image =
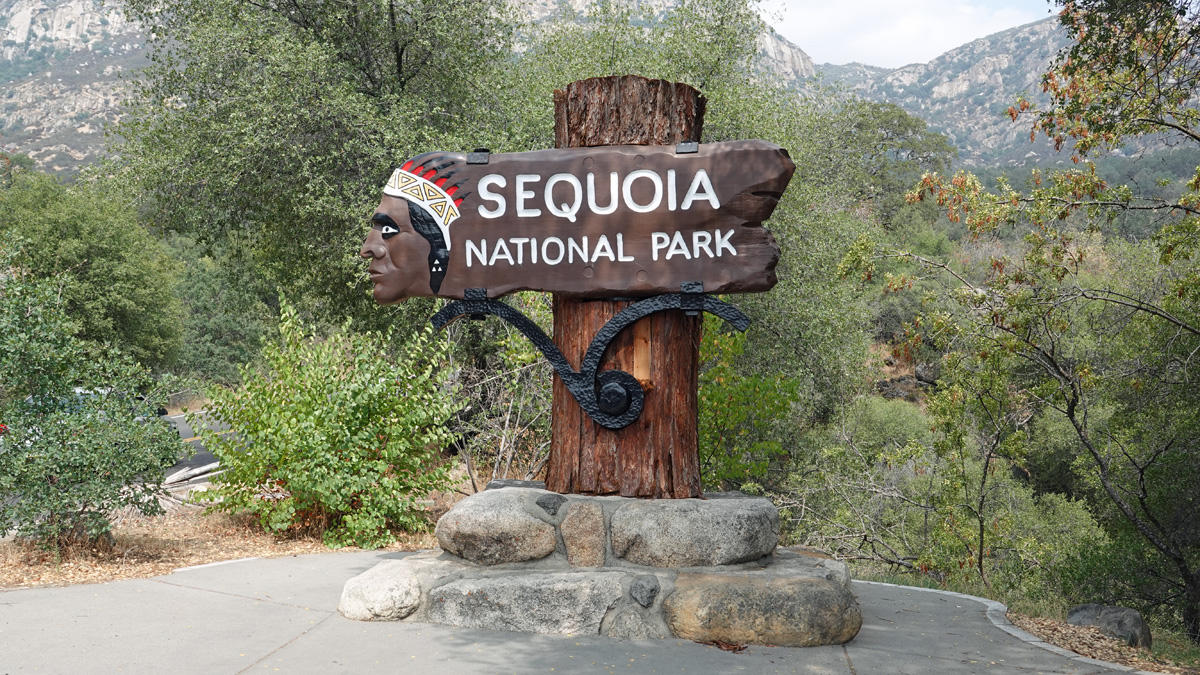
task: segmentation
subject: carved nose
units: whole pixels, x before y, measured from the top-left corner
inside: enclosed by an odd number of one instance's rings
[[[376,231],[372,231],[368,236],[364,244],[359,253],[360,257],[367,259],[380,259],[385,256],[386,250],[381,238]]]

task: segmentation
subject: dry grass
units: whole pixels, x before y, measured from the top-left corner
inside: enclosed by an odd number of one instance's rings
[[[113,541],[69,548],[58,553],[43,550],[30,543],[17,541],[0,541],[0,590],[22,587],[104,582],[119,579],[142,578],[166,574],[183,567],[249,557],[269,557],[338,552],[327,548],[317,536],[279,537],[264,533],[253,519],[222,514],[205,515],[200,507],[184,505],[165,515],[152,517],[126,516],[114,529]],[[415,534],[399,533],[397,542],[383,550],[417,550],[436,547],[436,539],[429,533]]]
[[[1046,618],[1033,618],[1009,611],[1008,618],[1013,624],[1045,641],[1087,657],[1128,666],[1139,670],[1180,675],[1200,675],[1200,668],[1180,664],[1144,649],[1131,647],[1119,640],[1105,635],[1097,628],[1090,626],[1073,626],[1059,620]]]
[[[907,375],[915,375],[915,364],[911,359],[907,358],[903,352],[886,343],[873,343],[868,348],[869,356],[868,365],[878,371],[878,378],[886,380]]]
[[[202,393],[189,391],[174,393],[169,397],[165,407],[168,415],[175,415],[186,412],[203,410],[207,406],[209,401]]]

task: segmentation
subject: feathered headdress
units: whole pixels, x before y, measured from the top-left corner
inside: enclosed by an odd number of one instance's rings
[[[445,153],[428,153],[411,159],[395,170],[383,189],[383,193],[408,200],[427,211],[441,232],[445,248],[450,249],[451,239],[449,233],[449,225],[460,217],[459,207],[468,193],[455,197],[461,183],[446,187],[446,183],[451,179],[465,160],[464,156]]]

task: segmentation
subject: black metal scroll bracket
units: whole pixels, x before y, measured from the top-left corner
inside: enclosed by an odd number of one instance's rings
[[[440,329],[461,316],[469,315],[473,318],[491,314],[507,321],[528,338],[550,363],[584,411],[601,426],[615,430],[629,425],[639,417],[644,405],[644,390],[632,374],[619,370],[597,371],[601,360],[610,343],[622,330],[650,314],[671,309],[682,309],[689,315],[698,315],[702,310],[724,319],[740,331],[746,331],[750,319],[735,307],[703,292],[701,282],[681,283],[681,292],[650,297],[628,306],[607,322],[593,338],[583,359],[580,372],[575,371],[554,343],[539,326],[519,311],[500,301],[486,298],[486,289],[467,289],[463,300],[450,303],[432,317],[431,322],[436,329]]]

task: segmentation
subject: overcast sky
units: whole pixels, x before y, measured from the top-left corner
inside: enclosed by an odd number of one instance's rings
[[[928,61],[951,49],[987,35],[1051,16],[1051,6],[1046,0],[764,0],[760,6],[768,22],[779,33],[805,51],[817,63],[845,64],[852,62],[891,68]]]

